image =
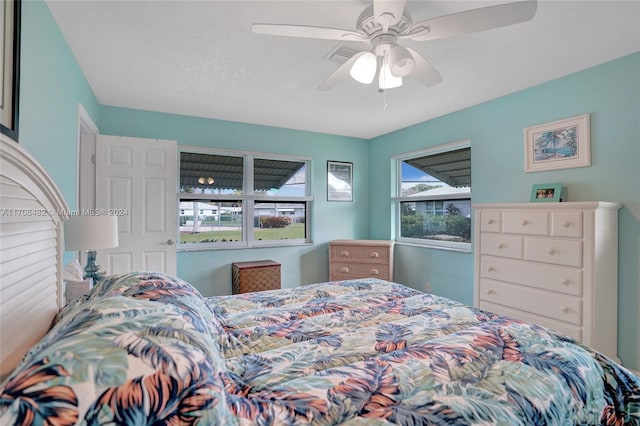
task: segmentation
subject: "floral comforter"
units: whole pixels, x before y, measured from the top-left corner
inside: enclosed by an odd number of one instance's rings
[[[542,327],[480,311],[445,298],[419,292],[402,285],[374,279],[323,283],[295,288],[231,296],[204,298],[190,284],[163,274],[136,273],[107,278],[61,312],[54,327],[0,386],[0,424],[110,424],[133,425],[160,424],[242,425],[301,424],[386,425],[490,425],[640,425],[640,378],[602,355]]]

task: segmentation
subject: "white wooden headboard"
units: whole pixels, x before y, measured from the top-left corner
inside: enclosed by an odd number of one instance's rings
[[[0,134],[0,372],[0,379],[6,375],[15,367],[27,350],[45,334],[62,303],[62,221],[68,216],[68,209],[62,196],[55,184],[42,167],[14,141]]]

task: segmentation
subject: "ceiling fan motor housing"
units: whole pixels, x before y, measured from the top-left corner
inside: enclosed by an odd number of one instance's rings
[[[360,14],[356,22],[356,26],[357,30],[368,37],[372,38],[380,35],[385,34],[383,26],[375,19],[373,11],[373,6],[369,6]],[[386,34],[397,36],[407,30],[411,26],[412,21],[408,10],[405,10],[403,15],[396,24],[390,25]]]
[[[374,47],[373,52],[378,56],[385,56],[389,54],[391,47],[397,44],[397,37],[392,34],[382,34],[374,37],[371,41],[372,46]]]

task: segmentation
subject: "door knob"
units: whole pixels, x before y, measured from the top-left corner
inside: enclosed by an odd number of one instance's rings
[[[165,242],[161,242],[161,245],[167,245],[171,246],[175,244],[175,241],[173,239],[169,239]]]

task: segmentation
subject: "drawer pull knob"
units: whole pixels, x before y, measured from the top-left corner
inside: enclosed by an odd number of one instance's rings
[[[570,310],[569,307],[563,305],[563,306],[560,307],[561,311],[566,314],[569,313]]]
[[[372,252],[368,255],[373,258],[377,258],[379,257],[379,253],[377,252]]]
[[[526,220],[522,220],[521,223],[522,226],[526,226],[529,222],[525,219]]]
[[[487,295],[491,295],[495,294],[495,290],[491,289],[487,289],[486,292]]]
[[[565,220],[565,221],[562,222],[562,226],[565,227],[565,228],[570,226],[570,222]]]
[[[555,249],[551,248],[547,250],[547,253],[550,255],[554,255],[556,253]]]
[[[344,273],[348,273],[349,272],[349,268],[347,267],[342,267],[340,270],[340,272]]]
[[[499,243],[495,246],[499,249],[501,249],[505,247],[506,246],[502,243]]]
[[[349,252],[346,250],[344,250],[340,252],[340,256],[347,257],[349,256]]]
[[[492,224],[496,222],[495,221],[494,219],[489,219],[488,222],[488,224]]]
[[[379,270],[377,269],[372,269],[371,272],[372,275],[379,275]]]
[[[496,269],[492,266],[487,266],[486,270],[489,272],[491,272],[495,270]]]
[[[570,280],[566,278],[563,278],[561,281],[562,284],[564,285],[568,285],[570,284]]]

